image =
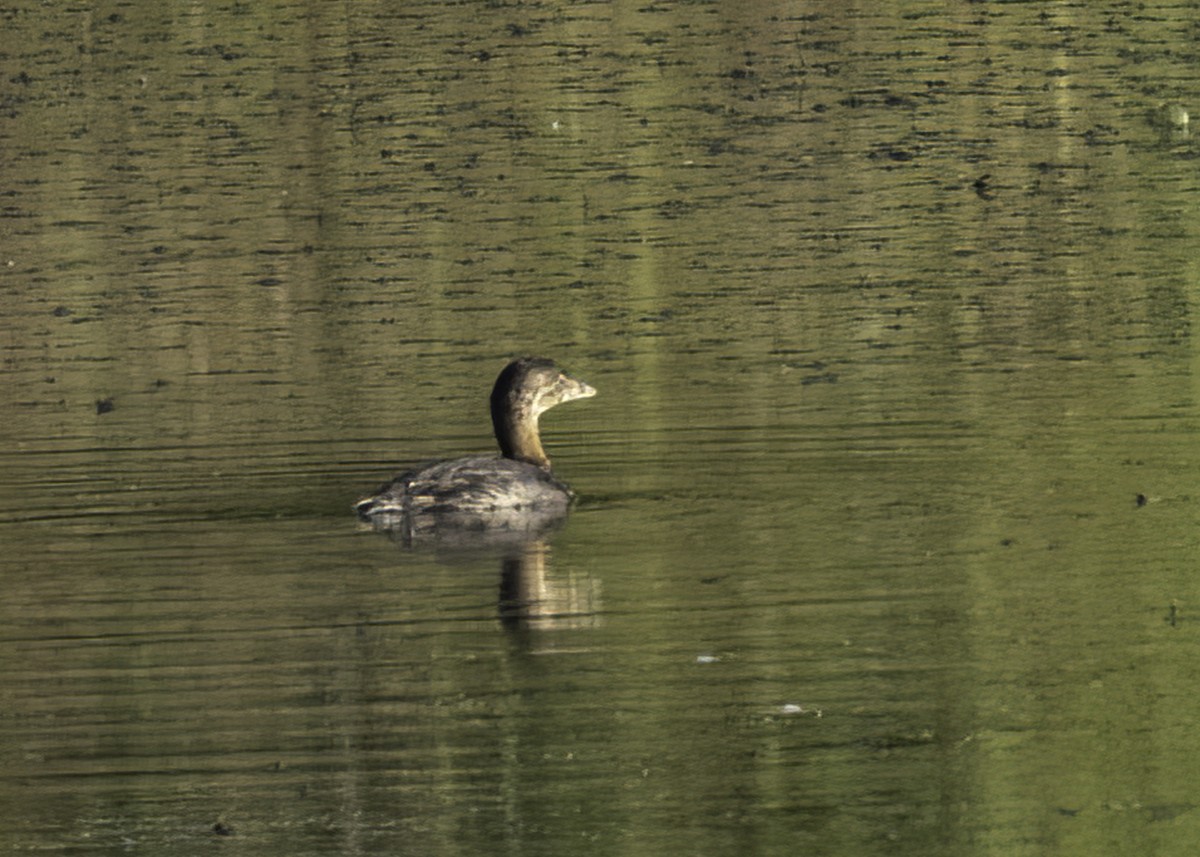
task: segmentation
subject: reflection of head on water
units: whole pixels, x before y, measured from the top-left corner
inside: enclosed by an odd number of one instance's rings
[[[506,627],[514,630],[537,629],[562,629],[596,627],[599,623],[600,604],[598,582],[587,575],[569,570],[553,571],[550,559],[551,551],[548,543],[542,539],[527,543],[519,553],[507,557],[502,561],[499,603],[500,616]]]

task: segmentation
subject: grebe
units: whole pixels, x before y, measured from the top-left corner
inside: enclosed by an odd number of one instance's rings
[[[563,402],[595,396],[595,388],[561,370],[552,360],[527,356],[510,362],[497,378],[490,399],[492,422],[502,457],[481,456],[426,463],[400,475],[354,506],[361,519],[385,529],[427,530],[440,526],[479,529],[533,529],[563,518],[574,496],[568,486],[551,475],[551,463],[540,442],[538,419],[543,412]]]

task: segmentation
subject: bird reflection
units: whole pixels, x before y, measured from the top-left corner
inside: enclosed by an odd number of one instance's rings
[[[493,558],[499,561],[500,581],[498,599],[498,614],[503,626],[512,631],[578,629],[598,626],[600,603],[598,582],[578,570],[554,569],[549,538],[565,523],[565,515],[549,516],[533,521],[526,515],[517,525],[507,528],[465,526],[450,515],[407,516],[394,527],[363,527],[385,532],[391,540],[406,550],[432,552],[440,561],[454,565],[466,563],[475,564]]]
[[[596,627],[599,623],[599,605],[598,588],[588,575],[555,572],[550,561],[550,547],[546,540],[538,539],[526,543],[519,552],[505,557],[502,562],[499,595],[499,615],[504,626],[512,630],[541,629],[567,629]]]

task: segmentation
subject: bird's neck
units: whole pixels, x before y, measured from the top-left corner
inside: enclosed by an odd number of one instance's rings
[[[493,415],[495,433],[503,455],[507,458],[528,462],[549,471],[550,461],[541,444],[537,418],[527,413],[518,411]]]

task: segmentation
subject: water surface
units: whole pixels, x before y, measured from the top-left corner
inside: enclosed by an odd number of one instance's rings
[[[1199,104],[1194,23],[1175,5],[964,4],[953,7],[689,3],[130,5],[90,10],[66,6],[8,9],[1,45],[0,391],[0,561],[7,589],[0,635],[0,815],[13,852],[193,854],[219,845],[253,855],[354,854],[1191,854],[1200,831],[1191,762],[1195,752],[1198,354],[1190,320],[1197,289],[1196,143],[1160,106]],[[551,355],[600,391],[544,417],[544,442],[581,501],[564,530],[523,548],[413,551],[355,525],[350,504],[412,461],[490,449],[485,395],[506,359],[523,352]]]

